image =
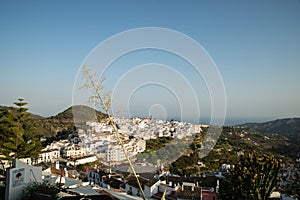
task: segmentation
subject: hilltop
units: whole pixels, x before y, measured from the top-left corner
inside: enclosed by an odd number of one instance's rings
[[[262,123],[248,123],[240,125],[241,127],[254,129],[260,131],[270,133],[276,133],[282,135],[292,135],[299,134],[300,132],[300,118],[286,118],[284,119],[279,119]]]
[[[84,126],[87,121],[100,121],[107,118],[107,115],[99,111],[87,106],[79,105],[74,105],[56,115],[49,117],[46,118],[39,115],[33,114],[29,112],[31,116],[33,122],[32,122],[37,128],[36,132],[38,135],[45,136],[50,136],[54,135],[58,132],[64,130],[73,130],[75,126],[75,122],[76,123],[76,127],[80,126]],[[10,109],[10,107],[2,106],[0,106],[0,109]]]
[[[99,111],[94,109],[87,106],[80,105],[76,105],[70,107],[62,112],[58,113],[57,115],[46,118],[37,118],[35,119],[35,123],[36,125],[43,135],[51,135],[55,134],[59,131],[61,131],[65,129],[73,130],[76,123],[76,127],[80,126],[84,126],[87,121],[100,121],[103,119],[107,118],[107,115]]]

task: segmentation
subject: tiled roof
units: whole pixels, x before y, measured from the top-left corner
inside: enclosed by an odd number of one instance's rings
[[[182,199],[190,199],[201,200],[201,188],[199,187],[192,187],[186,186],[185,185],[184,190],[178,189],[176,191],[172,191],[171,193],[166,196],[165,195],[165,199],[170,200],[175,200],[179,198]],[[164,192],[159,192],[152,196],[155,198],[161,199],[160,198],[162,197],[163,193]]]
[[[139,188],[138,183],[135,177],[133,176],[129,176],[131,177],[126,178],[127,182],[127,184],[136,188]],[[144,186],[149,180],[142,177],[138,177],[140,184],[141,182],[142,187],[144,187]]]
[[[63,169],[57,169],[54,167],[49,168],[51,169],[51,173],[55,175],[61,175],[65,176],[65,170]],[[68,172],[68,177],[75,178],[74,175]]]
[[[105,184],[109,184],[112,188],[119,189],[121,184],[123,184],[123,181],[117,179],[113,177],[110,178],[105,180],[104,181]]]
[[[182,190],[178,190],[177,193],[177,197],[181,199],[186,199],[201,200],[201,189],[200,187],[196,187],[184,186],[184,189]]]
[[[155,178],[152,179],[145,184],[146,186],[150,187],[157,183],[159,180]]]
[[[181,186],[183,182],[187,182],[196,183],[198,182],[199,186],[206,187],[216,187],[217,183],[217,177],[212,175],[211,176],[199,177],[183,177],[167,176],[166,179],[167,183],[171,182],[174,183],[180,183]]]

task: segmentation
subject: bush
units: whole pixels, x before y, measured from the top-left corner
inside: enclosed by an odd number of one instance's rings
[[[49,182],[45,181],[40,183],[34,182],[30,183],[26,188],[25,195],[24,199],[31,199],[34,193],[38,193],[48,195],[50,195],[52,200],[56,200],[60,198],[58,197],[59,189],[55,186],[51,185]]]

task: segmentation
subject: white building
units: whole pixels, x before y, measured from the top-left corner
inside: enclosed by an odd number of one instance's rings
[[[52,163],[57,160],[60,156],[60,150],[58,149],[53,149],[49,150],[45,149],[44,150],[43,149],[39,155],[38,161],[37,161],[38,163],[43,162],[50,162]]]
[[[106,147],[106,149],[102,149],[102,151],[105,151],[105,161],[108,162],[119,162],[127,160],[126,156],[122,147],[120,146],[122,145],[114,144],[108,144],[105,146],[103,146],[103,148]],[[146,149],[146,144],[145,140],[129,140],[131,141],[127,141],[127,143],[123,144],[125,149],[127,153],[130,158],[142,152]]]
[[[11,200],[20,199],[20,197],[22,197],[24,190],[28,183],[33,182],[42,182],[42,167],[40,167],[30,166],[16,159],[14,159],[12,163],[12,167],[8,169],[7,168],[6,184],[6,188],[5,199],[7,200]]]
[[[62,156],[68,158],[72,158],[81,157],[87,155],[87,152],[85,148],[76,144],[70,144],[68,145],[63,147],[62,150]]]

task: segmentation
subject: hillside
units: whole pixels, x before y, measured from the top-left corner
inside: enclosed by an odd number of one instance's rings
[[[271,133],[276,133],[282,135],[292,135],[299,134],[300,132],[300,118],[286,118],[284,119],[279,119],[272,121],[261,123],[247,123],[239,126],[241,126],[247,128],[249,128],[264,132]]]
[[[202,160],[206,165],[210,169],[215,169],[221,166],[222,163],[234,164],[238,158],[238,154],[247,152],[254,151],[273,154],[280,158],[289,162],[293,162],[297,156],[297,151],[295,151],[298,145],[290,141],[288,137],[276,134],[260,132],[253,129],[236,127],[224,127],[221,135],[217,143],[212,151]]]
[[[294,163],[300,156],[299,138],[296,140],[291,139],[288,135],[282,135],[275,133],[270,133],[258,131],[254,129],[238,126],[233,127],[231,126],[224,126],[222,132],[217,142],[217,143],[207,156],[201,159],[195,159],[195,153],[199,152],[191,144],[191,149],[185,152],[184,156],[183,156],[171,165],[171,170],[176,173],[190,175],[195,171],[210,171],[220,169],[221,165],[225,163],[228,164],[236,164],[240,155],[244,153],[255,151],[261,153],[272,154],[281,159],[286,163]],[[202,141],[197,141],[196,144],[202,145]],[[204,166],[197,165],[197,162],[203,163]],[[179,173],[182,168],[186,170],[183,172]],[[205,129],[202,135],[207,134]]]
[[[294,158],[299,158],[300,156],[300,145],[299,147],[300,139],[300,118],[287,118],[285,119],[278,119],[276,120],[263,123],[249,123],[241,125],[240,127],[245,129],[246,128],[263,132],[268,133],[276,134],[277,139],[278,137],[278,142],[282,142],[282,144],[277,147],[276,152],[281,153],[289,155],[289,157]],[[284,138],[286,140],[285,141],[281,141],[280,138]]]
[[[64,111],[54,116],[49,117],[47,118],[43,118],[37,119],[36,118],[35,123],[43,135],[51,135],[55,134],[59,131],[61,131],[64,129],[68,129],[72,130],[74,127],[76,122],[76,127],[84,126],[87,121],[99,121],[103,119],[107,118],[107,115],[101,112],[87,106],[80,105],[76,105],[70,107]]]
[[[66,130],[68,129],[73,130],[76,122],[76,127],[80,126],[84,126],[87,121],[99,121],[103,119],[107,118],[107,115],[101,112],[87,106],[80,105],[76,105],[70,107],[64,111],[57,114],[57,115],[46,118],[43,117],[35,114],[31,114],[31,117],[33,121],[33,124],[35,124],[37,128],[36,133],[39,135],[46,136],[55,135],[56,133],[65,129]],[[4,106],[0,106],[0,109],[11,109],[8,107]]]

